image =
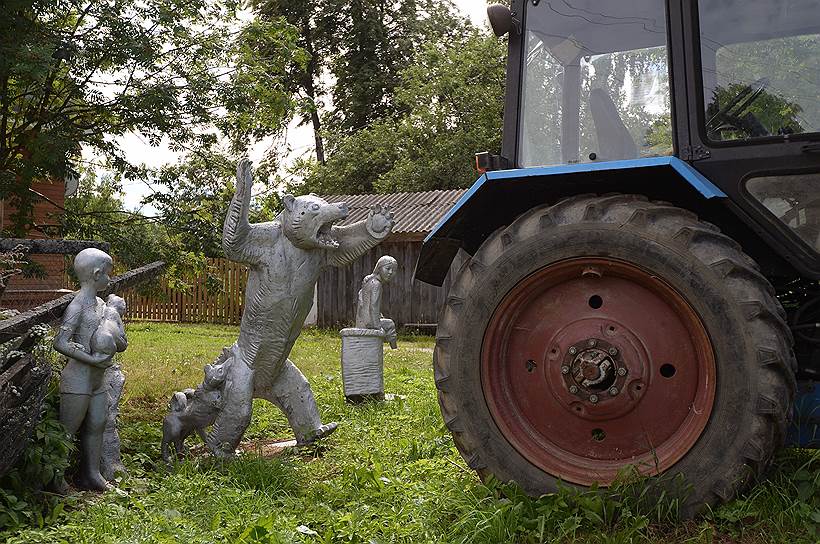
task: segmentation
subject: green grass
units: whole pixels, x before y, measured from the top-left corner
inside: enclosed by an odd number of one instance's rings
[[[324,421],[340,420],[339,431],[313,449],[291,450],[272,460],[246,455],[225,464],[205,459],[184,462],[170,472],[159,462],[160,423],[171,391],[196,385],[202,379],[202,368],[238,335],[235,327],[132,324],[128,329],[130,347],[120,359],[128,376],[121,429],[124,457],[131,474],[120,481],[117,489],[101,495],[81,494],[71,499],[53,524],[7,536],[10,543],[68,542],[72,543],[187,542],[434,543],[438,542],[517,543],[554,542],[669,542],[758,544],[771,542],[816,543],[820,521],[820,456],[818,452],[786,451],[779,458],[771,477],[745,496],[694,522],[672,523],[663,507],[636,510],[639,504],[589,492],[579,496],[567,491],[533,500],[509,486],[483,485],[460,458],[440,418],[432,376],[432,338],[402,338],[399,351],[385,350],[385,391],[402,396],[389,402],[352,406],[343,401],[339,359],[340,341],[333,332],[305,331],[295,347],[291,357],[311,381]],[[291,433],[281,413],[268,403],[257,401],[247,439],[288,438]]]

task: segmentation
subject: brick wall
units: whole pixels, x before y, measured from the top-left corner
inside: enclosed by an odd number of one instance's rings
[[[14,308],[22,311],[56,298],[62,294],[61,289],[64,283],[65,259],[64,255],[30,255],[31,259],[42,266],[47,276],[41,279],[16,276],[10,280],[0,306],[7,308]],[[53,225],[58,223],[65,197],[64,182],[59,182],[42,182],[33,184],[32,189],[41,194],[51,201],[42,200],[36,203],[34,209],[34,225]],[[0,200],[0,217],[4,230],[11,226],[10,216],[14,210],[7,203]],[[25,237],[36,239],[48,238],[39,230],[32,230]]]

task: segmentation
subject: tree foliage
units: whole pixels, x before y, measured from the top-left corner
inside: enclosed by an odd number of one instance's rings
[[[455,15],[452,2],[448,0],[407,0],[400,2],[386,2],[378,0],[352,0],[338,3],[337,10],[344,23],[338,35],[340,54],[333,60],[332,71],[336,81],[332,92],[334,109],[329,118],[330,129],[346,135],[366,127],[375,121],[400,113],[406,105],[397,99],[395,91],[400,82],[402,70],[416,61],[419,54],[429,47],[444,47],[460,40],[469,26],[464,19]]]
[[[325,163],[327,146],[331,154],[340,138],[400,112],[403,106],[396,100],[395,91],[401,80],[400,73],[417,59],[425,48],[435,45],[442,47],[460,38],[469,26],[463,18],[457,16],[451,0],[408,0],[401,2],[388,2],[369,0],[260,0],[255,3],[263,19],[282,17],[299,30],[299,45],[309,54],[309,62],[302,64],[295,63],[289,70],[289,91],[295,99],[295,115],[312,124],[317,162]],[[331,98],[332,107],[325,100],[326,95]],[[329,147],[325,142],[326,132],[329,138]]]
[[[168,245],[165,231],[156,218],[145,217],[135,212],[125,210],[120,196],[122,189],[119,176],[108,175],[98,176],[94,170],[82,171],[77,192],[65,200],[65,210],[62,216],[62,235],[70,239],[106,241],[112,243],[112,250],[119,264],[128,270],[167,257],[162,249]]]
[[[505,45],[495,38],[473,30],[443,49],[435,43],[422,50],[415,62],[400,73],[393,100],[399,113],[378,120],[351,135],[339,138],[326,165],[304,162],[296,166],[305,172],[304,184],[295,189],[323,194],[410,191],[464,187],[475,181],[474,152],[485,150],[500,154],[506,53]]]
[[[29,190],[33,180],[66,178],[80,164],[83,147],[94,152],[113,170],[130,180],[147,174],[127,161],[117,137],[136,130],[156,146],[166,136],[177,150],[215,142],[214,125],[227,137],[234,151],[243,149],[249,139],[280,131],[291,100],[280,81],[287,59],[306,59],[296,44],[295,30],[279,19],[265,22],[254,21],[238,32],[235,23],[236,0],[138,0],[10,0],[0,5],[0,196],[16,208],[14,230],[19,236],[32,228],[31,212],[36,196]]]

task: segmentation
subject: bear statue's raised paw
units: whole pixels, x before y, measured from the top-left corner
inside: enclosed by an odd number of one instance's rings
[[[376,236],[385,235],[390,232],[395,224],[394,216],[389,206],[383,206],[379,204],[376,204],[371,207],[367,220],[367,227],[370,232]]]

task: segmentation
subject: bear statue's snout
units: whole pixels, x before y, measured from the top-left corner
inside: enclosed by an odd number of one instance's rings
[[[349,212],[346,202],[342,202],[337,204],[338,207],[342,215],[342,219],[344,219],[348,216]]]

